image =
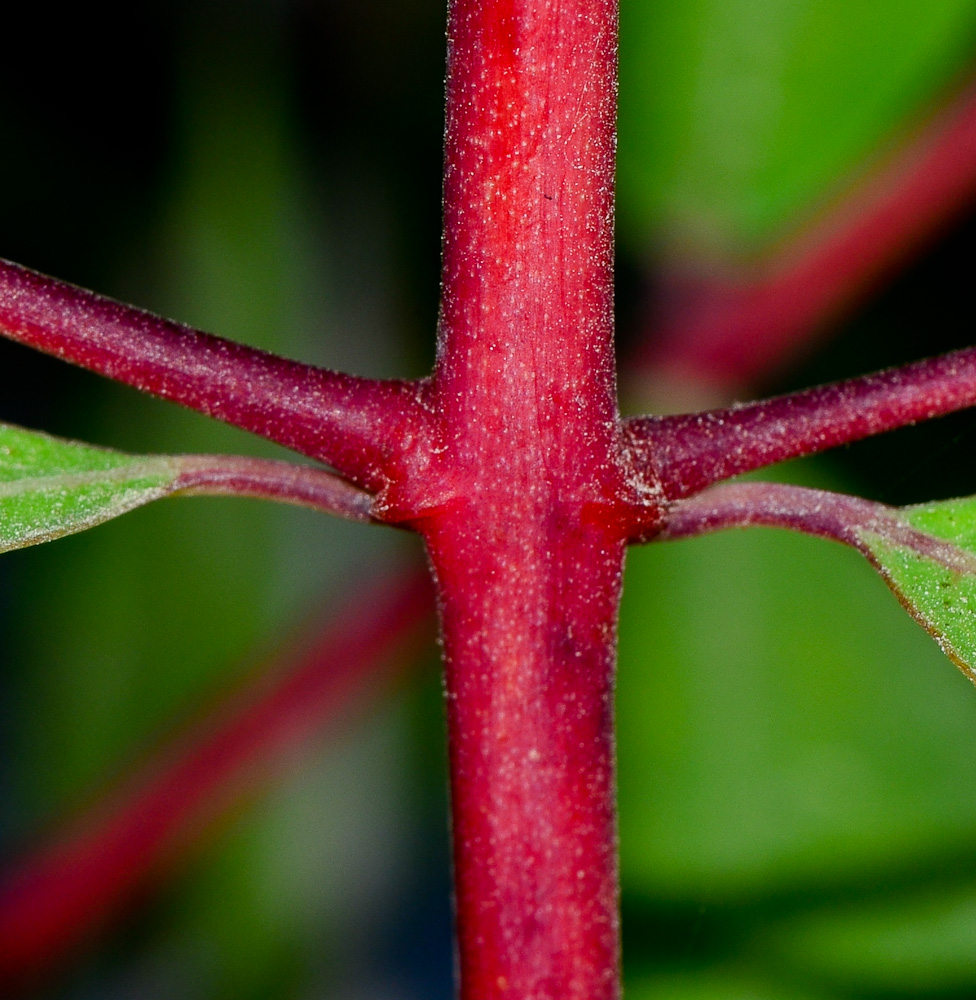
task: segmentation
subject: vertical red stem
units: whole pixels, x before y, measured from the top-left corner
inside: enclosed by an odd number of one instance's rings
[[[427,534],[440,588],[447,677],[457,921],[462,999],[608,1000],[619,995],[619,947],[612,724],[613,644],[622,554],[619,542],[598,525],[585,525],[572,511],[528,518],[529,524],[514,525],[499,518],[471,525],[463,507],[455,517],[438,518]]]
[[[616,70],[616,5],[614,0],[453,0],[450,7],[445,208],[444,283],[438,361],[429,392],[440,436],[434,468],[397,498],[424,533],[438,581],[447,673],[461,996],[470,1000],[500,997],[598,1000],[619,995],[617,883],[613,780],[612,701],[615,633],[626,505],[612,350],[612,195]]]

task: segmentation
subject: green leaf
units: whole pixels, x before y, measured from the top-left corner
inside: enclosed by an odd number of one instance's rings
[[[369,520],[372,497],[338,477],[315,467],[229,455],[135,456],[0,424],[0,552],[27,546],[88,528],[172,493],[250,496],[303,505],[359,520]]]
[[[868,554],[906,608],[936,639],[945,652],[972,680],[976,681],[976,498],[965,498],[905,508],[898,512],[898,520],[917,532],[915,539],[860,529],[858,534]]]
[[[976,733],[972,724],[972,692],[956,672],[948,670],[937,649],[884,592],[870,566],[853,551],[790,531],[757,528],[630,550],[621,616],[619,681],[617,689],[621,856],[625,895],[694,909],[703,903],[720,906],[867,884],[882,871],[919,872],[925,860],[944,856],[976,836]],[[920,530],[924,507],[902,510],[865,503],[864,518],[837,535],[883,568],[883,558],[867,546],[883,533],[889,548],[895,539],[960,563],[973,557]],[[771,492],[780,527],[802,528],[801,505],[790,507],[788,494]],[[831,493],[805,498],[822,528]],[[789,470],[792,478],[817,472],[815,464]],[[758,497],[748,523],[761,511]]]
[[[173,492],[181,475],[180,461],[170,457],[134,456],[112,450],[60,439],[0,423],[0,551],[7,551],[43,542],[92,527]]]

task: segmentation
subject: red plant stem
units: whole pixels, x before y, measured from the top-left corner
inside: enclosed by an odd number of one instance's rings
[[[678,278],[664,316],[659,316],[643,363],[656,373],[724,385],[751,385],[770,374],[803,349],[818,326],[869,290],[879,277],[936,234],[976,193],[976,87],[971,85],[891,155],[857,182],[810,226],[774,249],[769,260],[739,281],[717,277],[699,280]]]
[[[148,877],[237,798],[265,778],[271,760],[319,733],[367,683],[378,682],[378,666],[416,635],[432,604],[428,574],[413,573],[356,594],[347,613],[336,615],[332,626],[270,682],[263,673],[256,687],[244,690],[215,718],[208,714],[197,730],[153,758],[150,766],[132,777],[111,799],[85,815],[52,846],[25,858],[9,872],[0,890],[0,995],[51,974],[62,961],[122,908]]]
[[[976,348],[970,348],[894,369],[751,404],[693,414],[632,418],[625,424],[633,466],[647,475],[650,484],[662,487],[668,500],[688,496],[720,480],[792,458],[801,457],[976,404]]]
[[[197,331],[8,262],[0,261],[0,334],[145,391],[170,400],[265,437],[332,466],[355,483],[376,492],[386,484],[388,474],[415,438],[423,434],[424,413],[418,401],[419,384],[366,379],[319,369]]]
[[[674,504],[668,511],[664,527],[655,536],[655,540],[673,540],[692,537],[728,529],[760,526],[784,528],[839,542],[857,549],[876,565],[876,560],[864,537],[865,533],[883,537],[888,544],[905,547],[958,573],[973,574],[976,570],[976,559],[964,549],[912,528],[900,515],[899,509],[854,496],[778,483],[743,482],[720,485]]]
[[[615,98],[616,3],[611,0],[452,0],[449,15],[444,274],[438,359],[429,394],[438,429],[436,460],[424,481],[404,483],[396,502],[426,538],[438,585],[446,664],[461,998],[468,1000],[603,1000],[619,995],[619,952],[612,726],[614,646],[628,500],[616,408],[612,342],[612,189]]]
[[[320,468],[239,456],[215,455],[179,455],[169,459],[179,473],[172,485],[172,492],[184,495],[226,495],[264,499],[303,506],[350,519],[367,522],[373,520],[374,497]]]
[[[720,485],[669,506],[663,528],[655,535],[655,540],[674,540],[698,536],[726,529],[760,526],[785,528],[857,546],[859,528],[881,533],[878,525],[896,522],[893,508],[858,497],[784,484],[761,482],[744,482]]]
[[[453,828],[461,997],[469,1000],[498,997],[597,1000],[619,996],[617,867],[614,807],[612,713],[613,641],[623,555],[621,543],[598,524],[580,525],[578,517],[550,515],[546,524],[515,525],[497,518],[470,524],[463,508],[452,518],[440,518],[425,530],[440,593],[447,678]]]

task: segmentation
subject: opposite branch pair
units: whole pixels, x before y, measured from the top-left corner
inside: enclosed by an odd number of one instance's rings
[[[336,373],[275,356],[173,323],[7,262],[0,262],[0,335],[266,437],[334,467],[345,477],[373,493],[387,485],[408,452],[420,453],[431,439],[430,383],[367,379]],[[693,414],[635,417],[624,422],[625,455],[650,496],[660,490],[667,502],[688,497],[719,481],[792,458],[802,457],[976,404],[976,349],[967,349],[907,366],[760,402]],[[303,503],[358,519],[368,518],[369,495],[320,470],[283,463],[219,456],[180,458],[171,492],[226,492]]]

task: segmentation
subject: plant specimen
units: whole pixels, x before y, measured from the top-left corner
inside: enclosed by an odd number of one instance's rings
[[[275,441],[319,463],[312,466],[214,455],[133,456],[5,427],[1,543],[9,549],[80,530],[166,495],[200,493],[256,496],[413,531],[423,537],[436,586],[445,663],[460,988],[462,997],[612,998],[620,993],[620,944],[612,721],[616,627],[626,546],[757,524],[784,527],[840,541],[867,555],[902,601],[967,674],[974,669],[974,501],[950,501],[900,509],[825,491],[761,482],[721,484],[739,475],[970,406],[976,401],[976,350],[966,350],[862,378],[753,403],[671,416],[620,417],[613,350],[613,209],[617,12],[613,0],[453,0],[449,9],[442,292],[435,367],[428,379],[380,380],[341,374],[238,345],[124,306],[10,263],[0,267],[0,330],[5,336]]]

